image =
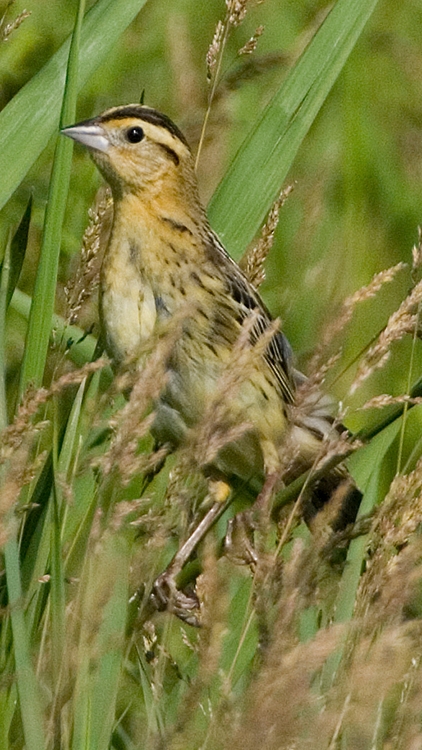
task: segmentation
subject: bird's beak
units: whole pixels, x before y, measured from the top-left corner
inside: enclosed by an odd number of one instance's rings
[[[109,149],[110,143],[104,131],[100,125],[92,121],[85,121],[73,126],[67,127],[61,130],[61,133],[84,145],[90,149],[105,152]]]

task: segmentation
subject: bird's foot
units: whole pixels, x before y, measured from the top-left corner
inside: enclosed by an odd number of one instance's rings
[[[159,611],[167,611],[172,613],[188,624],[195,627],[200,627],[199,614],[200,604],[197,596],[193,589],[187,589],[183,591],[178,588],[175,580],[176,574],[169,568],[155,580],[150,598],[155,607]]]

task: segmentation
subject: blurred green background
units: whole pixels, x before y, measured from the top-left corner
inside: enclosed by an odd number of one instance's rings
[[[421,219],[422,147],[422,44],[420,38],[422,7],[419,2],[380,2],[301,149],[288,178],[295,188],[282,211],[275,244],[267,265],[267,279],[261,291],[273,314],[280,315],[302,368],[306,363],[328,321],[334,318],[344,297],[368,282],[374,273],[402,261],[409,261]],[[98,69],[80,95],[77,119],[83,119],[114,105],[137,101],[145,89],[145,102],[169,114],[184,131],[195,149],[208,100],[205,55],[218,19],[224,17],[225,3],[216,0],[200,3],[193,0],[150,0],[117,44],[109,60]],[[266,0],[251,5],[245,20],[231,35],[223,65],[223,75],[213,107],[198,171],[202,195],[207,202],[242,140],[331,7],[327,2]],[[47,60],[71,31],[77,4],[52,0],[47,4],[35,0],[30,4],[16,1],[5,20],[27,7],[32,13],[1,47],[0,98],[2,107]],[[56,310],[63,311],[62,287],[71,273],[91,204],[101,180],[83,149],[76,148],[61,254],[60,279]],[[35,206],[30,247],[19,286],[31,295],[54,143],[51,142],[1,215],[1,237],[19,219],[29,192],[33,191]],[[343,360],[336,372],[347,366],[383,325],[406,294],[410,274],[403,272],[372,301],[363,304],[343,335]],[[353,366],[332,386],[337,396],[353,406],[380,392],[399,393],[406,389],[409,346],[404,341],[395,347],[389,366],[371,378],[352,400],[346,392],[354,371]],[[13,370],[22,355],[24,325],[18,317],[9,332],[9,365]],[[236,53],[261,23],[265,28],[254,55],[239,57]]]
[[[282,597],[259,608],[260,585],[225,559],[206,561],[205,576],[216,576],[212,630],[194,631],[169,615],[154,615],[151,633],[132,633],[125,610],[129,596],[143,582],[147,587],[161,571],[187,527],[191,510],[190,486],[165,498],[166,468],[150,487],[137,475],[129,486],[92,463],[97,446],[98,415],[107,421],[109,402],[100,401],[99,377],[70,395],[61,392],[45,412],[51,422],[36,447],[41,460],[9,501],[11,517],[17,508],[29,517],[28,532],[17,540],[15,564],[20,563],[25,607],[4,607],[0,662],[6,676],[0,684],[0,745],[24,747],[17,706],[22,699],[22,676],[13,670],[20,643],[8,623],[16,612],[26,614],[28,653],[37,667],[37,683],[47,710],[37,720],[64,731],[62,747],[70,746],[69,736],[87,725],[94,736],[103,722],[104,704],[110,705],[109,729],[118,723],[112,747],[136,749],[149,726],[145,747],[157,749],[154,736],[176,722],[174,750],[188,747],[177,740],[177,722],[191,721],[183,701],[202,702],[194,715],[193,724],[215,723],[232,700],[233,716],[238,710],[237,698],[259,673],[258,635],[265,647],[264,622],[272,638],[285,635],[277,619],[284,606]],[[274,315],[279,315],[304,372],[327,327],[340,313],[343,299],[371,281],[373,274],[403,261],[409,263],[422,218],[422,41],[422,7],[421,2],[381,0],[300,149],[286,182],[295,187],[282,211],[261,294]],[[205,57],[217,23],[226,14],[224,0],[150,0],[79,94],[77,120],[92,116],[111,106],[139,101],[144,90],[146,104],[165,111],[182,128],[195,151],[208,103]],[[245,20],[230,36],[198,170],[202,198],[207,204],[245,137],[320,26],[332,5],[314,0],[269,0],[249,4]],[[348,391],[360,356],[407,295],[411,283],[410,268],[402,271],[371,300],[363,302],[326,357],[342,343],[342,358],[329,374],[328,386],[351,411],[348,424],[355,429],[372,418],[353,410],[375,394],[407,392],[411,354],[411,336],[395,345],[388,365],[370,377],[352,398]],[[77,3],[69,0],[22,0],[9,7],[3,26],[26,7],[32,14],[0,46],[0,103],[3,108],[60,47],[73,29]],[[61,249],[56,312],[66,314],[64,286],[74,273],[82,237],[101,179],[85,150],[76,146]],[[56,134],[0,215],[0,247],[4,248],[10,228],[17,226],[31,192],[34,204],[29,246],[18,287],[32,296]],[[309,591],[316,589],[311,565],[298,572],[305,577],[303,600],[291,622],[292,645],[297,644],[294,617],[301,620],[303,641],[329,622],[333,598],[318,591],[308,608]],[[7,325],[7,362],[12,412],[19,367],[23,355],[26,321],[12,308]],[[373,504],[385,496],[398,459],[388,454],[393,438],[386,432],[384,454],[375,440],[366,463],[377,462],[379,488],[367,492]],[[238,56],[238,52],[260,24],[266,27],[253,56]],[[420,430],[414,408],[404,456],[403,465]],[[95,298],[80,322],[87,329],[98,323]],[[411,380],[416,380],[422,369],[421,345],[417,342]],[[355,585],[363,567],[366,540],[360,536]],[[346,574],[353,566],[344,566],[352,616],[355,591]],[[282,551],[283,561],[290,555],[290,536]],[[83,734],[71,747],[87,747]],[[277,560],[272,571],[278,586],[280,579]],[[364,450],[356,457],[366,471]],[[106,634],[114,619],[117,636]],[[226,531],[222,521],[216,535],[221,539]],[[304,523],[297,534],[310,538]],[[50,467],[47,447],[58,465]],[[218,646],[206,643],[210,631]],[[66,428],[66,437],[61,444],[57,436]],[[326,560],[317,575],[324,579]]]

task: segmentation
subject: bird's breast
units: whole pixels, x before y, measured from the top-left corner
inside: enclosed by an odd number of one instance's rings
[[[156,300],[151,285],[143,276],[136,264],[133,252],[128,242],[122,242],[116,252],[111,251],[107,253],[102,267],[101,290],[101,317],[106,339],[107,349],[112,357],[117,362],[135,358],[141,344],[151,336],[156,322],[157,314]]]

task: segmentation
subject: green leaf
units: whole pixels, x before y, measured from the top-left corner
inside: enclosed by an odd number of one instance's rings
[[[386,495],[393,477],[392,466],[389,455],[400,431],[401,423],[399,419],[372,439],[371,443],[349,459],[349,466],[355,480],[363,493],[363,497],[357,518],[370,514]],[[351,541],[336,601],[333,623],[342,623],[349,622],[353,615],[360,578],[366,554],[369,535],[365,534]],[[341,663],[348,634],[345,629],[340,642],[338,650],[331,654],[324,666],[322,677],[322,691],[328,690],[336,676],[339,667]]]
[[[77,366],[81,366],[92,360],[96,348],[97,342],[96,338],[91,334],[86,334],[80,327],[73,325],[67,325],[62,317],[54,314],[50,326],[50,332],[54,331],[56,339],[62,339],[69,348],[69,354],[72,360]],[[11,303],[11,307],[25,319],[28,321],[31,307],[31,298],[25,293],[18,289],[15,289]]]
[[[6,386],[6,369],[5,354],[6,348],[5,344],[6,336],[7,295],[9,287],[11,271],[11,238],[9,234],[6,246],[0,275],[0,431],[6,427],[8,422]]]
[[[131,544],[125,533],[108,532],[104,534],[97,554],[86,567],[84,580],[86,585],[81,616],[81,638],[79,650],[78,671],[73,699],[74,709],[73,750],[107,750],[110,746],[110,738],[115,718],[116,699],[124,652],[124,639],[129,591],[129,565]]]
[[[10,254],[10,273],[8,283],[6,303],[8,307],[18,282],[26,252],[32,207],[32,195],[31,195],[24,213],[17,229],[12,239]]]
[[[245,140],[212,199],[209,208],[210,222],[233,256],[239,257],[258,231],[271,205],[277,196],[302,142],[334,84],[366,23],[377,4],[377,0],[338,0],[306,50]]]
[[[30,382],[38,388],[42,382],[49,341],[56,289],[62,227],[68,192],[73,148],[63,139],[59,139],[56,147],[45,217],[42,243],[35,284],[34,294],[30,313],[20,380],[20,392],[22,393]],[[65,88],[61,112],[61,125],[69,119],[74,119],[76,110],[80,39],[83,17],[85,9],[85,0],[80,0],[69,52]]]
[[[20,710],[23,725],[25,740],[25,747],[29,750],[45,750],[46,744],[44,736],[42,704],[40,692],[32,666],[29,635],[24,615],[20,572],[19,551],[17,539],[18,525],[13,515],[9,513],[9,537],[4,549],[7,584],[13,636],[13,645]]]
[[[70,37],[39,73],[28,82],[0,113],[0,173],[2,177],[0,188],[0,209],[4,205],[24,178],[27,172],[45,147],[51,135],[58,127],[61,102],[63,94],[70,43]],[[83,61],[78,80],[78,89],[82,88],[96,69],[109,55],[119,37],[143,6],[147,0],[98,0],[86,15],[81,35],[80,56]]]

